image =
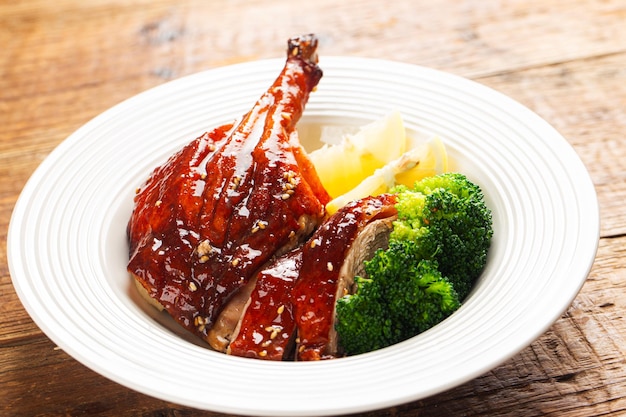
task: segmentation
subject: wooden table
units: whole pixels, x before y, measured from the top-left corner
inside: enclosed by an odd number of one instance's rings
[[[391,59],[428,66],[467,77],[494,88],[525,104],[558,129],[568,140],[586,164],[597,190],[602,218],[598,256],[584,287],[566,313],[541,337],[503,365],[470,382],[430,398],[368,414],[390,416],[504,415],[519,416],[586,416],[626,414],[626,269],[622,260],[626,250],[626,216],[623,209],[626,189],[626,3],[621,0],[464,0],[333,1],[263,0],[212,1],[132,0],[55,1],[29,0],[0,3],[0,414],[8,416],[60,415],[155,416],[219,415],[200,412],[139,394],[96,374],[59,349],[32,322],[15,294],[7,266],[6,239],[11,212],[25,182],[50,151],[81,125],[113,105],[137,93],[180,76],[233,63],[282,56],[285,40],[295,34],[314,31],[320,36],[322,54],[362,56]]]

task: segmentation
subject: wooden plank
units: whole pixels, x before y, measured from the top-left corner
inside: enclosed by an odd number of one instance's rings
[[[481,82],[515,99],[533,110],[557,129],[574,148],[589,172],[597,192],[601,213],[601,236],[623,236],[626,232],[626,215],[622,207],[626,197],[626,142],[624,138],[626,131],[626,53],[520,71],[515,73],[477,79]]]
[[[44,337],[40,337],[27,344],[0,348],[0,415],[47,416],[106,415],[126,416],[147,415],[181,415],[216,416],[220,414],[212,413],[200,413],[188,408],[155,399],[127,389],[93,372],[78,363]]]
[[[626,32],[621,30],[625,7],[621,1],[583,2],[573,0],[547,3],[540,0],[501,2],[394,2],[394,8],[366,0],[338,4],[330,0],[313,3],[272,0],[268,2],[228,3],[199,2],[174,6],[165,1],[152,4],[97,3],[78,6],[72,2],[57,2],[53,8],[42,1],[11,12],[7,5],[0,36],[0,42],[9,48],[0,64],[4,70],[8,88],[3,94],[8,97],[15,96],[15,92],[35,94],[82,84],[108,82],[119,77],[160,77],[167,79],[229,63],[282,55],[286,38],[303,31],[315,30],[321,37],[323,55],[355,55],[394,59],[433,67],[472,77],[509,72],[524,68],[620,52],[626,44]],[[335,13],[317,13],[318,9],[334,9]],[[30,13],[28,19],[20,19],[21,13]],[[556,26],[551,20],[559,15]]]

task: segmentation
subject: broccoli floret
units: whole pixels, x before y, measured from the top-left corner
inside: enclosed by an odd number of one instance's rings
[[[354,295],[347,295],[337,300],[336,308],[337,319],[334,326],[340,338],[340,343],[346,355],[353,355],[379,349],[390,345],[391,320],[387,314],[386,299],[379,293],[380,287],[371,279],[359,277],[354,277],[358,290]]]
[[[371,351],[400,342],[426,330],[443,320],[460,306],[460,300],[452,285],[439,271],[435,261],[417,259],[413,242],[392,242],[387,250],[378,250],[373,258],[365,263],[365,271],[368,278],[356,277],[357,291],[354,295],[348,295],[338,300],[336,329],[341,338],[341,344],[347,354],[351,355]]]
[[[493,233],[491,212],[485,204],[482,191],[477,185],[468,180],[466,176],[458,173],[448,173],[426,178],[416,183],[412,190],[402,187],[396,187],[398,198],[398,219],[394,224],[391,240],[411,240],[417,243],[416,247],[421,257],[436,260],[442,274],[452,282],[462,300],[467,296],[486,263],[487,255]]]
[[[448,173],[420,180],[412,189],[400,185],[391,191],[397,194],[398,219],[394,223],[388,249],[377,251],[373,258],[365,263],[366,278],[356,277],[357,289],[355,294],[345,296],[337,301],[337,313],[336,328],[342,345],[347,354],[355,354],[382,348],[414,336],[437,324],[458,309],[463,299],[467,296],[486,263],[487,254],[493,233],[491,211],[487,208],[481,189],[460,173]]]

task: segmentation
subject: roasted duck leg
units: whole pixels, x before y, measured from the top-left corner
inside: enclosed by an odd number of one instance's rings
[[[298,143],[295,128],[310,94],[323,75],[317,64],[316,37],[309,35],[289,40],[285,66],[273,84],[239,122],[218,128],[194,141],[155,170],[136,196],[134,209],[128,225],[130,256],[128,269],[150,296],[159,303],[185,328],[205,339],[217,316],[226,304],[257,272],[272,257],[286,252],[306,239],[324,218],[324,206],[330,198],[320,183],[313,167]]]

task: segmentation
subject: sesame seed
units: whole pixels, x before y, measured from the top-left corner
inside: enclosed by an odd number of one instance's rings
[[[232,266],[237,266],[239,264],[240,260],[239,258],[234,258],[231,262]]]
[[[282,305],[278,307],[277,312],[279,315],[283,313],[285,308],[285,307],[286,306]]]
[[[295,231],[292,230],[289,235],[288,237],[291,238],[295,236]]]
[[[290,194],[285,193],[281,195],[282,200],[286,200],[290,198]]]
[[[163,201],[159,200],[157,202],[156,200],[155,206],[158,207],[163,203],[161,202]]]
[[[197,246],[196,251],[199,257],[202,257],[208,254],[212,251],[212,247],[209,240],[205,239]]]
[[[189,282],[188,286],[191,291],[194,292],[197,290],[197,287],[195,283],[193,282]]]
[[[194,320],[194,324],[199,332],[203,332],[204,331],[209,320],[206,318],[200,316],[196,316]]]
[[[268,356],[267,355],[267,351],[265,350],[263,350],[259,352],[259,356],[262,357]]]
[[[204,264],[202,263],[206,263],[209,259],[210,258],[206,255],[204,255],[199,258],[199,263]]]
[[[271,340],[267,340],[265,341],[260,345],[263,347],[268,347],[272,342]]]
[[[230,189],[234,190],[237,189],[240,184],[241,180],[241,178],[237,176],[235,176],[234,178],[233,176],[233,181],[230,185]]]
[[[206,173],[202,173],[200,178],[203,180],[206,179],[207,175]]]
[[[330,261],[329,263],[328,261],[327,266],[328,271],[333,271],[334,268],[332,263]]]
[[[252,229],[252,233],[255,233],[259,231],[260,230],[264,230],[268,224],[268,222],[259,220],[257,220]]]
[[[274,329],[271,334],[270,337],[271,341],[272,340],[276,338],[278,334],[278,330],[276,329]]]
[[[301,354],[305,349],[305,345],[301,345],[298,350]]]
[[[270,332],[271,332],[275,329],[274,328],[273,326],[267,326],[266,328],[265,326],[265,331]]]
[[[209,151],[212,152],[216,150],[216,146],[214,144],[210,144],[208,147]]]

